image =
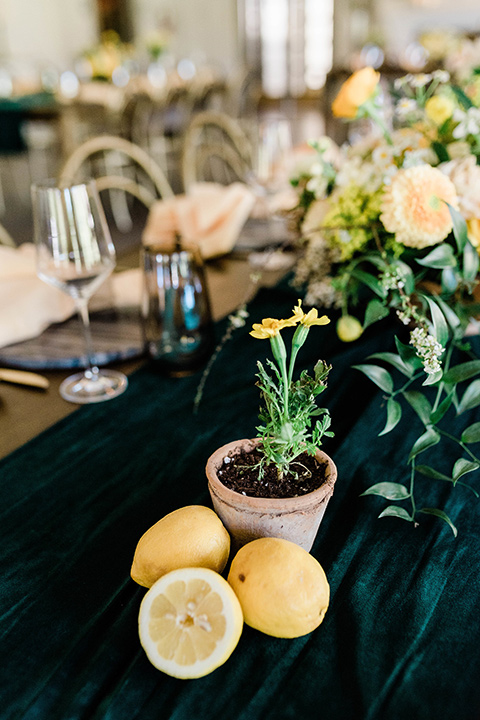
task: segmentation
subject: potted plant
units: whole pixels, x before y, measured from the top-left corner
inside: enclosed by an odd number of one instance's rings
[[[312,376],[304,369],[295,380],[295,366],[298,353],[305,342],[311,327],[324,325],[330,322],[326,316],[319,317],[316,308],[304,313],[299,300],[291,318],[283,320],[268,318],[254,325],[250,334],[256,339],[269,339],[274,361],[267,359],[266,366],[258,362],[257,384],[261,394],[260,421],[255,438],[236,440],[221,447],[212,454],[207,463],[206,470],[208,485],[214,508],[231,535],[234,550],[256,538],[270,536],[288,539],[310,551],[336,482],[337,472],[333,460],[320,449],[322,436],[332,436],[328,409],[318,407],[316,399],[326,387],[330,367],[322,359],[317,362]],[[288,356],[282,331],[295,327]]]

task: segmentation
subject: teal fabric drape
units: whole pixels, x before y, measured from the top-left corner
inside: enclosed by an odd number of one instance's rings
[[[424,479],[422,486],[424,505],[443,507],[460,530],[456,540],[445,523],[426,515],[418,527],[394,518],[376,519],[386,501],[359,495],[375,480],[408,481],[406,455],[421,429],[415,415],[405,407],[407,422],[385,437],[377,437],[386,420],[381,391],[351,367],[375,351],[392,349],[392,328],[380,324],[354,344],[344,345],[336,338],[334,325],[313,330],[298,360],[310,369],[320,356],[333,363],[329,386],[322,399],[331,411],[335,436],[322,446],[338,465],[338,481],[312,552],[324,567],[331,586],[331,603],[322,626],[310,635],[293,640],[274,639],[246,627],[236,650],[227,663],[205,678],[183,682],[160,673],[149,663],[138,641],[137,614],[144,591],[129,578],[134,548],[141,534],[163,515],[185,504],[210,504],[203,466],[216,447],[233,439],[253,436],[259,400],[254,381],[257,360],[269,356],[269,344],[249,337],[250,324],[268,316],[288,317],[297,295],[286,285],[262,292],[251,304],[248,325],[236,331],[212,368],[197,415],[191,408],[201,374],[181,379],[163,378],[147,365],[131,377],[128,392],[108,403],[82,408],[0,462],[1,503],[0,602],[0,718],[7,720],[282,720],[304,718],[319,720],[478,720],[480,713],[480,634],[479,619],[480,503],[466,489]],[[439,470],[449,471],[458,454],[449,446],[434,462]],[[226,324],[216,326],[219,338]]]

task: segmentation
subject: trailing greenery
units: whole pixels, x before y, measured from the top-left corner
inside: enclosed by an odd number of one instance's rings
[[[405,403],[414,410],[419,420],[419,435],[413,444],[406,462],[409,467],[408,480],[405,484],[389,482],[376,483],[366,490],[362,495],[378,495],[399,504],[387,506],[378,517],[393,516],[415,523],[419,513],[434,515],[446,521],[456,536],[458,530],[443,509],[417,506],[417,478],[419,474],[432,480],[463,486],[478,497],[478,492],[462,479],[468,474],[480,468],[480,459],[469,446],[480,441],[480,422],[467,425],[457,437],[448,431],[452,415],[458,416],[480,405],[480,362],[464,339],[467,323],[475,307],[469,296],[476,282],[480,258],[468,239],[465,223],[459,213],[452,208],[453,236],[417,260],[419,272],[415,275],[413,267],[379,252],[375,258],[363,258],[366,263],[373,262],[381,278],[388,276],[389,284],[375,284],[377,298],[372,299],[366,308],[364,326],[380,319],[392,309],[408,324],[420,329],[408,346],[395,337],[396,352],[379,352],[369,357],[370,362],[354,366],[382,390],[386,401],[386,421],[380,435],[388,435],[401,421]],[[445,441],[457,447],[459,455],[448,475],[430,465],[418,464],[419,455]],[[424,269],[441,270],[441,285],[437,294],[420,293],[425,276]],[[453,358],[460,353],[468,359],[453,365]],[[366,283],[374,290],[372,281]]]

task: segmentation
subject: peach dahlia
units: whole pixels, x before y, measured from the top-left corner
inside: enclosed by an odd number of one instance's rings
[[[454,184],[439,170],[429,165],[420,165],[401,170],[393,177],[390,185],[386,187],[382,200],[380,218],[386,230],[395,234],[395,239],[403,245],[419,249],[440,243],[452,231],[452,220],[447,203],[458,209],[458,200]]]

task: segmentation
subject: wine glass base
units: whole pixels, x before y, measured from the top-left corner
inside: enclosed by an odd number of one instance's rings
[[[128,383],[127,377],[123,373],[113,370],[107,369],[103,369],[93,373],[88,371],[75,374],[65,379],[60,386],[59,391],[61,396],[66,400],[73,403],[82,404],[88,404],[106,401],[114,398],[123,393],[127,389]]]

